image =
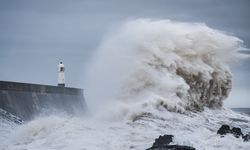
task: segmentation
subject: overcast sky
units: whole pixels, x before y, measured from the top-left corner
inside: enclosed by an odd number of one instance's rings
[[[169,19],[179,21],[198,22],[202,22],[213,28],[225,31],[238,37],[244,40],[246,47],[250,47],[250,0],[150,0],[98,0],[28,0],[0,0],[0,80],[4,80],[57,85],[57,65],[62,60],[66,66],[66,84],[69,86],[85,88],[82,83],[83,73],[85,66],[108,29],[110,30],[116,24],[127,19],[138,18]],[[226,103],[227,107],[250,107],[250,60],[246,60],[240,64],[232,67],[234,78],[233,91]]]

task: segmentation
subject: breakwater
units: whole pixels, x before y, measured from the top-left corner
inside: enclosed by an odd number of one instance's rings
[[[87,106],[84,97],[83,89],[76,88],[62,87],[47,85],[34,84],[14,82],[4,81],[0,81],[0,108],[19,117],[24,120],[32,119],[36,115],[37,115],[42,111],[47,110],[60,111],[72,114],[82,111],[86,110]]]

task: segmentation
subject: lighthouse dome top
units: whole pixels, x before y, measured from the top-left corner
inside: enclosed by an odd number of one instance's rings
[[[61,67],[64,67],[64,65],[61,61],[60,64],[57,66]]]
[[[64,72],[65,70],[64,64],[61,62],[60,63],[58,66],[58,71],[60,72]]]

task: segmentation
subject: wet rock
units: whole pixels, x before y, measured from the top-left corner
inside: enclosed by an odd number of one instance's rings
[[[231,132],[236,138],[240,138],[238,137],[243,136],[242,132],[240,128],[233,127],[231,131]]]
[[[173,141],[172,138],[173,140],[173,135],[162,135],[164,136],[159,136],[159,138],[157,138],[153,144],[153,147],[158,147],[163,145],[167,145]]]
[[[146,150],[194,150],[196,149],[188,146],[174,145],[164,145],[166,146],[158,147],[152,147],[149,149]]]
[[[249,141],[250,139],[250,133],[249,133],[245,135],[242,133],[241,128],[235,127],[234,126],[231,130],[229,126],[230,125],[222,125],[218,131],[217,130],[217,134],[222,135],[223,138],[225,136],[223,135],[230,134],[234,135],[236,138],[240,138],[240,137],[245,141]]]
[[[153,144],[154,145],[150,148],[146,150],[195,150],[195,148],[187,146],[177,145],[168,145],[173,141],[173,137],[175,136],[171,135],[162,135],[164,136],[159,136],[159,138],[157,138]]]
[[[217,130],[217,134],[224,135],[229,134],[227,133],[231,133],[231,130],[229,126],[227,125],[222,125],[218,131]]]
[[[250,140],[250,133],[247,134],[242,136],[242,137],[245,142]]]

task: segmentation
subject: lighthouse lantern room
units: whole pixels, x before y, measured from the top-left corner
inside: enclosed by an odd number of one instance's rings
[[[65,68],[62,62],[60,62],[60,64],[58,66],[58,86],[61,87],[65,87],[65,73],[64,75],[65,71]]]

